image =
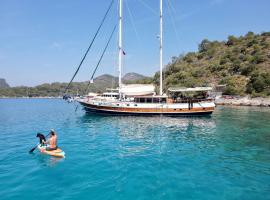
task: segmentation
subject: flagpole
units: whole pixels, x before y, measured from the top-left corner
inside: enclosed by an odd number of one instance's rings
[[[163,95],[163,76],[162,78],[163,72],[162,73],[163,68],[163,0],[160,0],[160,95]]]
[[[119,96],[121,100],[121,96],[122,80],[122,52],[123,54],[122,45],[122,0],[119,0],[119,32],[118,49],[118,60],[119,58],[118,62],[119,66],[118,65],[119,71]]]

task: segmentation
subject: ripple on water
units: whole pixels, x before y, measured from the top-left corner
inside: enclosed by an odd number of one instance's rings
[[[86,116],[82,110],[75,111],[73,104],[67,104],[60,100],[5,99],[0,101],[0,183],[0,193],[1,199],[115,199],[270,199],[270,149],[269,142],[270,138],[269,109],[251,108],[218,107],[211,117],[170,118],[166,117],[112,117]],[[55,128],[59,134],[59,144],[66,153],[66,159],[57,159],[37,153],[28,154],[28,152],[37,142],[35,135],[38,130],[46,134],[51,128]]]

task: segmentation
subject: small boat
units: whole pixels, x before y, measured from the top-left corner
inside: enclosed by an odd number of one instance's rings
[[[58,148],[55,150],[51,151],[47,151],[45,150],[48,145],[43,145],[42,147],[39,143],[38,148],[39,149],[41,153],[56,157],[63,158],[65,157],[65,152],[59,148]]]

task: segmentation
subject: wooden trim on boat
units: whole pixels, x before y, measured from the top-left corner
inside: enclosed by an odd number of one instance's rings
[[[86,108],[92,110],[96,112],[107,112],[116,113],[143,114],[179,114],[206,113],[211,113],[214,111],[215,107],[208,107],[192,108],[188,109],[188,108],[163,108],[140,108],[120,107],[114,107],[97,105],[89,104],[81,102],[80,103]]]

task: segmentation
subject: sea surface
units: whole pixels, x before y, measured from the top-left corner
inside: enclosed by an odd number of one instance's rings
[[[86,115],[80,106],[57,99],[0,99],[0,200],[25,199],[30,200],[95,199],[121,200],[158,199],[166,200],[175,199],[198,199],[213,200],[221,199],[261,200],[270,199],[270,108],[240,107],[218,107],[211,117],[183,117],[179,118],[165,117],[110,117]],[[41,154],[37,150],[32,154],[27,153],[37,143],[36,132],[47,134],[52,127],[58,132],[59,145],[66,153],[66,158],[60,159]]]

